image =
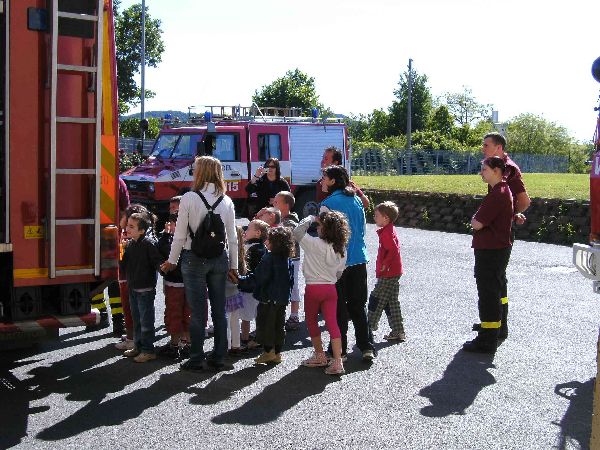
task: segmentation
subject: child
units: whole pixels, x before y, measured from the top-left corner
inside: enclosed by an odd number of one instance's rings
[[[133,339],[133,319],[132,319],[126,275],[122,267],[119,267],[119,288],[124,317],[125,327],[125,334],[115,346],[119,350],[123,351],[133,349],[135,345]],[[143,205],[137,204],[130,204],[121,215],[120,221],[121,235],[121,245],[120,260],[122,259],[124,247],[129,240],[127,236],[127,222],[130,216],[135,213],[140,213],[146,215],[151,222],[155,222],[155,218]]]
[[[264,352],[255,360],[255,364],[276,363],[281,362],[281,351],[284,345],[285,333],[284,329],[286,308],[290,300],[291,290],[293,283],[293,269],[289,260],[290,255],[293,251],[293,241],[291,233],[288,229],[281,227],[269,228],[265,245],[268,251],[263,257],[253,273],[245,276],[240,277],[240,283],[246,282],[253,277],[255,284],[253,295],[259,302],[256,321],[257,325],[257,341],[264,347]]]
[[[240,346],[240,312],[244,305],[244,298],[242,294],[238,289],[237,285],[227,279],[226,282],[226,300],[225,309],[228,314],[229,334],[229,355],[238,356],[247,349]],[[238,275],[246,275],[245,260],[245,251],[243,245],[238,245]],[[240,226],[236,226],[238,242],[243,242],[244,229]]]
[[[286,331],[297,331],[299,328],[299,318],[298,314],[299,310],[300,298],[298,283],[298,279],[300,264],[300,247],[297,241],[295,244],[294,253],[290,259],[294,269],[294,285],[292,289],[291,302],[290,306],[291,310],[290,316],[285,325]],[[273,201],[273,207],[279,210],[281,214],[281,225],[287,228],[293,233],[299,222],[297,214],[291,211],[295,204],[295,197],[290,191],[281,191],[275,197]]]
[[[180,358],[180,351],[184,356],[189,353],[190,340],[189,329],[191,311],[186,301],[180,260],[175,269],[165,274],[163,278],[163,284],[165,300],[164,322],[167,331],[170,336],[170,341],[159,349],[158,353],[163,356],[174,359]],[[181,196],[177,196],[170,199],[169,208],[169,221],[165,223],[165,228],[158,238],[158,247],[161,254],[166,260],[169,256],[175,230]]]
[[[384,336],[385,340],[404,342],[406,338],[404,330],[399,298],[399,281],[403,272],[400,251],[400,244],[393,225],[399,214],[398,207],[391,200],[376,205],[374,212],[374,221],[378,227],[379,245],[376,266],[376,275],[377,281],[375,287],[371,293],[368,306],[368,321],[372,330],[377,330],[381,314],[385,310],[391,330],[389,334]]]
[[[282,216],[281,212],[277,208],[271,207],[266,208],[262,208],[256,215],[254,219],[257,220],[261,220],[270,225],[268,226],[275,227],[281,225]]]
[[[321,212],[318,217],[309,216],[302,221],[294,231],[294,237],[304,251],[303,271],[306,283],[304,298],[305,318],[314,349],[313,356],[301,363],[306,367],[321,367],[328,366],[325,370],[325,374],[340,375],[345,372],[342,359],[342,352],[341,335],[336,316],[337,310],[337,293],[335,284],[345,269],[346,261],[346,247],[350,234],[349,225],[343,214],[335,211]],[[323,315],[330,336],[333,358],[329,364],[325,353],[323,349],[318,321],[319,311]],[[314,237],[307,234],[307,230],[314,221],[317,225],[318,237]]]
[[[121,264],[126,274],[129,292],[129,297],[134,329],[134,348],[124,352],[125,356],[134,358],[134,362],[143,363],[156,359],[154,348],[154,302],[156,291],[157,271],[164,260],[156,245],[156,241],[152,235],[145,233],[151,228],[151,222],[146,214],[134,213],[129,218],[127,222],[127,235],[130,239],[126,244]]]
[[[265,221],[255,219],[250,222],[243,235],[246,267],[247,272],[254,272],[259,263],[266,252],[266,248],[264,244],[269,226]],[[241,325],[241,344],[248,349],[254,349],[258,347],[258,343],[254,340],[250,341],[250,322],[256,319],[258,301],[253,297],[251,292],[243,292],[244,306],[240,311]]]

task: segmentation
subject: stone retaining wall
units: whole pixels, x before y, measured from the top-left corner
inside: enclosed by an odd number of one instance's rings
[[[395,201],[401,211],[396,225],[418,228],[461,233],[471,233],[470,220],[484,197],[453,194],[392,191],[365,190],[373,206],[385,200]],[[534,198],[525,214],[527,219],[524,225],[515,227],[517,239],[566,245],[570,245],[574,242],[588,243],[590,230],[589,201]],[[368,220],[372,221],[372,206],[368,214]]]

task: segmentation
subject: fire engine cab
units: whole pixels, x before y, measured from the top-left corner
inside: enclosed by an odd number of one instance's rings
[[[99,319],[98,310],[91,310],[90,297],[103,290],[115,277],[118,260],[118,197],[116,64],[111,0],[0,0],[0,209],[0,348],[59,335],[58,328],[96,324]]]
[[[287,180],[296,198],[296,211],[301,215],[306,205],[315,200],[315,184],[320,178],[320,164],[324,148],[335,146],[342,150],[345,166],[349,169],[348,135],[346,125],[339,119],[319,119],[315,109],[312,117],[299,117],[293,108],[267,108],[231,106],[208,106],[203,116],[193,118],[187,123],[171,123],[166,119],[149,157],[144,163],[123,173],[121,177],[127,184],[131,201],[144,204],[162,218],[167,214],[169,198],[188,191],[192,180],[192,168],[196,155],[211,155],[221,160],[228,195],[235,201],[237,214],[245,214],[249,200],[245,188],[254,172],[269,158],[274,157],[280,161],[281,176]]]

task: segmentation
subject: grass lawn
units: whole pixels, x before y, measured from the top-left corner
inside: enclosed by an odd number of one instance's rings
[[[362,189],[398,190],[403,191],[437,192],[467,194],[472,195],[484,195],[487,191],[486,186],[479,175],[414,175],[412,176],[356,176],[352,178]],[[554,174],[524,173],[523,178],[530,197],[589,200],[589,174]]]

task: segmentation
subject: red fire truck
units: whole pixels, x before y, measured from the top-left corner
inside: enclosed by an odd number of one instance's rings
[[[58,335],[58,328],[96,324],[99,319],[98,311],[90,309],[90,296],[102,291],[115,276],[118,261],[117,210],[118,191],[117,148],[118,136],[115,51],[112,0],[22,0],[16,1],[0,0],[0,208],[0,346]]]
[[[207,106],[207,112],[187,123],[165,123],[146,162],[121,174],[128,187],[131,201],[144,204],[160,216],[164,216],[168,211],[169,198],[189,190],[192,178],[191,169],[196,155],[211,155],[219,159],[222,163],[228,194],[234,201],[238,214],[245,214],[248,200],[245,188],[256,169],[270,157],[279,158],[282,175],[289,183],[296,197],[296,211],[301,215],[307,203],[315,201],[315,183],[320,179],[320,165],[323,149],[334,145],[343,151],[344,164],[349,168],[348,136],[346,125],[339,119],[320,120],[315,109],[312,117],[299,117],[293,108],[259,108],[255,104],[251,107],[229,106]]]
[[[594,139],[594,153],[592,159],[592,165],[590,173],[590,216],[591,222],[590,245],[582,244],[573,244],[573,262],[581,274],[593,281],[593,289],[595,293],[600,293],[600,105],[594,110],[598,111],[598,115]],[[597,345],[597,375],[595,381],[593,407],[592,429],[589,448],[600,448],[600,336]],[[592,68],[592,75],[600,84],[600,57],[594,61]]]

